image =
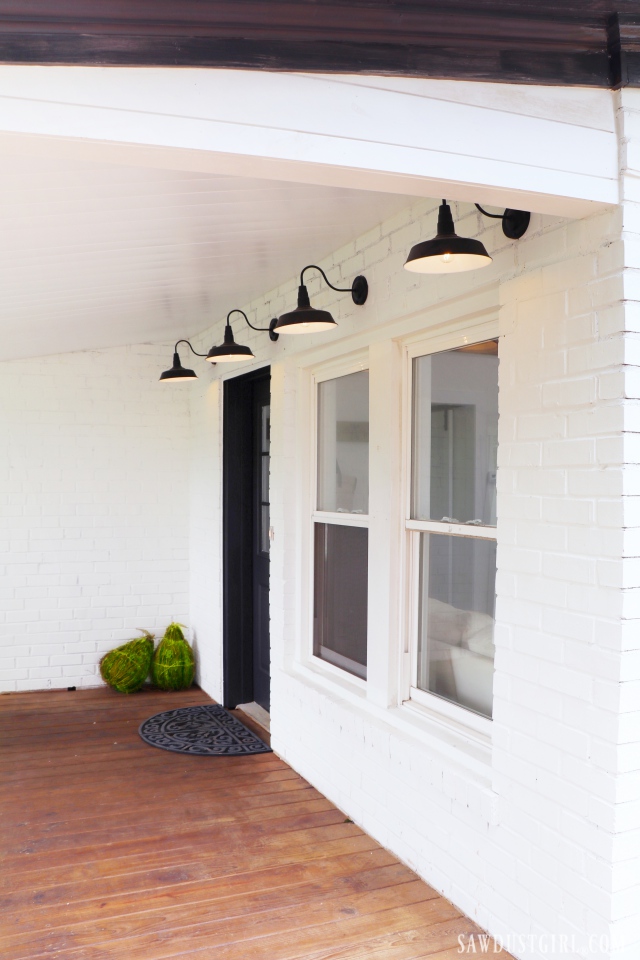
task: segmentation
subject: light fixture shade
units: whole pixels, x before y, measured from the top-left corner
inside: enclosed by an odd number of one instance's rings
[[[288,334],[306,334],[327,331],[337,327],[337,323],[329,312],[311,307],[308,292],[305,285],[300,285],[298,293],[298,305],[294,310],[280,316],[274,326],[274,332]]]
[[[486,266],[493,261],[480,240],[456,236],[449,204],[443,200],[439,210],[437,234],[435,238],[416,244],[411,249],[404,267],[411,272],[429,274],[438,274],[462,272]]]
[[[177,350],[173,356],[173,364],[172,368],[165,371],[160,375],[159,380],[177,382],[199,379],[193,370],[182,367]]]
[[[242,361],[240,360],[254,359],[254,355],[252,351],[248,346],[240,345],[235,343],[231,326],[228,322],[225,327],[223,344],[211,348],[205,359],[212,363]]]

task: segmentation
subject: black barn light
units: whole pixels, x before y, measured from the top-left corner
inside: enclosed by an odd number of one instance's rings
[[[298,305],[294,310],[280,316],[275,323],[272,321],[271,328],[278,333],[289,334],[301,334],[327,331],[335,328],[337,324],[330,312],[311,307],[307,288],[304,284],[304,273],[310,269],[318,270],[329,287],[338,292],[350,292],[355,305],[362,305],[366,302],[368,294],[368,284],[365,276],[356,276],[350,288],[339,288],[331,284],[323,270],[315,265],[308,265],[301,271],[298,295]]]
[[[439,208],[437,234],[433,239],[416,244],[411,249],[404,268],[411,272],[433,274],[462,272],[486,266],[493,261],[480,240],[460,237],[456,234],[450,207],[444,199]]]
[[[186,343],[194,354],[203,358],[206,354],[201,354],[194,350],[194,349],[188,340],[178,340],[174,346],[173,363],[172,367],[161,374],[159,380],[163,381],[182,382],[197,379],[197,375],[193,370],[185,368],[182,365],[177,350],[179,343]]]
[[[404,268],[412,272],[434,274],[463,272],[486,266],[493,261],[483,244],[477,239],[459,237],[455,232],[451,210],[447,202],[443,200],[439,209],[437,233],[433,239],[416,244],[411,249]],[[510,209],[506,209],[503,214],[490,214],[477,204],[474,204],[483,215],[501,220],[504,234],[510,239],[520,239],[529,227],[530,216],[528,212]]]
[[[271,340],[277,341],[279,335],[273,331],[277,321],[272,320],[268,328],[260,328],[252,325],[243,310],[235,309],[229,312],[226,322],[223,343],[218,346],[213,346],[206,356],[206,360],[214,363],[239,361],[245,359],[253,359],[254,355],[250,347],[235,343],[229,317],[234,313],[238,313],[242,315],[249,327],[257,331],[268,332]]]
[[[258,331],[267,332],[272,341],[278,341],[278,334],[274,332],[276,321],[275,317],[270,323],[269,328],[259,328],[250,323],[244,311],[235,308],[227,316],[223,341],[221,345],[212,347],[207,354],[199,353],[195,350],[188,340],[178,340],[174,347],[173,366],[161,374],[160,381],[178,382],[197,379],[195,372],[182,366],[177,350],[179,343],[185,343],[196,356],[203,357],[211,363],[238,361],[255,358],[252,350],[247,346],[236,344],[234,338],[229,319],[233,313],[240,313],[251,328]]]

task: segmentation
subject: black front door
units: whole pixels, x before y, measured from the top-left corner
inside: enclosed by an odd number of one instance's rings
[[[253,536],[254,545],[253,562],[253,672],[254,700],[268,711],[270,702],[270,647],[269,624],[269,558],[270,536],[269,494],[270,440],[270,384],[268,378],[254,382],[253,396],[254,418],[254,487]]]
[[[233,708],[238,704],[255,701],[268,710],[270,701],[269,574],[270,521],[269,512],[270,378],[269,370],[264,369],[225,381],[224,387],[223,486],[224,689],[224,705]]]

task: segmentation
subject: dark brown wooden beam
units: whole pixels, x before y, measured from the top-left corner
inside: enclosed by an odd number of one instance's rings
[[[422,0],[208,0],[100,0],[0,0],[0,63],[21,63],[220,67],[321,72],[345,72],[534,83],[601,86],[640,85],[640,0],[577,0],[526,2],[519,0],[451,0],[447,3]]]

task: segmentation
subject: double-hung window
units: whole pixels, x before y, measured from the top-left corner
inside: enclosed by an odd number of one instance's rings
[[[412,357],[410,510],[406,523],[412,560],[413,645],[411,699],[433,708],[435,697],[489,719],[492,715],[496,549],[496,486],[498,403],[498,352],[496,339],[451,350]]]
[[[316,382],[317,429],[315,509],[313,515],[314,573],[313,581],[313,656],[362,679],[366,679],[367,649],[369,464],[369,372],[359,368],[354,372]]]

